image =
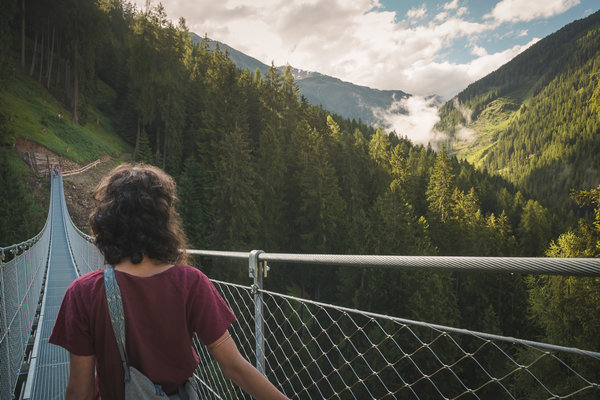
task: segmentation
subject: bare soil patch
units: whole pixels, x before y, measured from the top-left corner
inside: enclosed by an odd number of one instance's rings
[[[100,181],[110,170],[116,166],[117,162],[108,160],[96,166],[79,174],[64,177],[64,188],[67,207],[72,220],[79,229],[90,235],[89,220],[89,214],[93,205],[92,193],[94,189]],[[64,171],[70,171],[79,169],[83,166],[53,152],[45,147],[24,138],[16,138],[15,145],[20,154],[23,151],[48,155],[50,158],[59,159]],[[44,190],[43,187],[46,180],[41,178],[30,178],[26,183],[29,190],[33,193],[45,192],[49,193],[48,189]],[[47,209],[48,205],[47,196],[35,196],[37,203]],[[39,199],[44,198],[46,201]]]
[[[80,174],[64,177],[64,185],[65,197],[68,210],[71,217],[76,226],[84,232],[90,235],[89,219],[89,215],[93,205],[92,192],[97,185],[104,176],[118,164],[114,161],[106,161]]]
[[[19,137],[15,139],[15,145],[20,155],[23,151],[31,153],[38,153],[47,155],[51,158],[60,160],[60,163],[64,170],[74,170],[82,166],[77,163],[73,162],[73,161],[62,156],[57,154],[43,146],[24,138]]]

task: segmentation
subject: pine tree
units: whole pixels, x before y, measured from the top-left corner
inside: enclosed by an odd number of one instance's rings
[[[0,7],[0,36],[2,39],[0,42],[0,82],[7,78],[10,72],[11,68],[10,49],[12,41],[12,33],[10,27],[10,23],[13,19],[17,10],[15,2],[9,2]]]
[[[259,194],[257,198],[261,219],[259,238],[259,247],[277,251],[282,249],[282,245],[288,236],[288,227],[284,221],[284,212],[285,208],[284,197],[285,179],[287,166],[284,157],[283,146],[281,134],[268,125],[265,130],[260,134],[257,161],[257,175],[258,181],[257,190]]]
[[[368,155],[368,144],[362,132],[357,128],[352,136],[345,136],[342,144],[341,157],[343,163],[339,181],[342,196],[346,204],[347,209],[348,241],[345,246],[347,252],[362,254],[368,252],[371,247],[373,232],[368,213],[377,195],[372,188],[372,170],[373,164]]]
[[[600,319],[596,317],[600,314],[600,278],[594,277],[539,276],[529,278],[531,310],[536,320],[544,329],[546,340],[553,343],[596,351],[600,351]],[[600,257],[600,186],[592,190],[575,192],[571,194],[580,206],[593,206],[595,219],[592,223],[582,219],[577,227],[559,236],[556,241],[552,241],[545,255],[552,257]],[[599,370],[591,365],[584,366],[596,379],[600,378]]]
[[[17,160],[9,160],[10,155],[6,149],[0,149],[0,170],[3,172],[0,175],[0,185],[3,189],[0,195],[0,201],[3,205],[0,209],[0,220],[3,222],[0,225],[0,246],[7,246],[12,244],[19,243],[35,235],[42,227],[39,222],[43,223],[41,216],[44,212],[34,204],[25,187],[20,176],[13,166],[14,162],[21,162]],[[0,131],[4,128],[0,119]]]
[[[524,256],[542,256],[551,238],[551,223],[548,211],[540,204],[536,201],[532,200],[528,200],[523,209],[520,222],[517,231],[521,248]]]
[[[192,248],[213,248],[212,243],[209,243],[210,233],[213,229],[213,222],[210,218],[210,206],[205,187],[206,183],[200,165],[193,157],[189,157],[184,163],[183,170],[178,182],[178,201],[177,205],[188,240],[189,244]]]
[[[213,242],[219,244],[224,249],[239,251],[255,246],[258,224],[258,213],[256,201],[256,173],[251,161],[250,147],[245,133],[241,129],[237,128],[224,136],[219,143],[218,150],[216,177],[219,187],[215,189],[213,209],[216,214],[216,222]]]
[[[415,238],[415,217],[413,214],[412,206],[408,203],[405,195],[406,185],[406,161],[400,146],[396,146],[393,150],[389,161],[390,165],[392,180],[387,191],[381,195],[374,205],[374,212],[375,224],[378,228],[377,230],[375,251],[379,254],[414,254],[418,245],[414,242]]]
[[[454,172],[450,159],[446,155],[445,147],[443,146],[441,151],[437,158],[433,168],[426,194],[429,205],[429,211],[442,222],[448,221],[450,217],[450,213],[453,205],[453,194],[455,189]]]
[[[140,135],[140,140],[138,150],[135,155],[135,161],[139,161],[151,164],[155,161],[154,160],[147,133],[143,129]]]
[[[385,191],[389,185],[390,179],[389,172],[390,168],[389,164],[390,150],[391,145],[388,137],[381,128],[378,126],[376,131],[369,141],[368,149],[369,155],[375,165],[373,168],[373,190],[377,193],[381,193]]]
[[[330,162],[325,143],[325,138],[313,129],[309,138],[309,147],[306,151],[306,158],[300,170],[297,179],[301,190],[300,195],[301,201],[300,206],[301,218],[298,224],[305,247],[304,251],[315,252],[331,252],[340,251],[345,236],[341,228],[344,218],[345,203],[340,195],[340,191],[335,171]]]

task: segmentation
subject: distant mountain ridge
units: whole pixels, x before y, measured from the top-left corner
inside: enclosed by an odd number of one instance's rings
[[[441,119],[436,128],[450,136],[449,147],[456,154],[493,172],[500,173],[537,198],[563,206],[569,206],[568,194],[571,189],[586,189],[600,185],[600,11],[586,18],[571,23],[540,41],[497,70],[469,86],[440,109]],[[473,141],[461,141],[459,136],[471,136]]]
[[[309,102],[315,105],[320,105],[327,110],[346,118],[359,120],[370,125],[385,124],[379,115],[383,109],[388,111],[394,102],[410,97],[412,95],[400,90],[380,90],[358,85],[316,72],[308,71],[292,68],[292,73],[297,83],[301,93]],[[220,50],[227,51],[232,61],[240,68],[253,72],[257,69],[265,74],[269,66],[256,59],[245,54],[223,43],[209,39],[209,45],[213,50],[218,43]],[[403,114],[408,114],[407,110],[402,107],[395,107],[392,112]],[[198,43],[203,39],[192,32],[193,43]],[[286,66],[279,66],[280,71]]]

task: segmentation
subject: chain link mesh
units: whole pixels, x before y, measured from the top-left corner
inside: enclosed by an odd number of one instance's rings
[[[79,230],[72,221],[64,200],[62,203],[65,228],[68,245],[76,267],[80,276],[89,272],[105,267],[104,257],[93,243],[93,238]],[[61,178],[60,182],[61,188],[61,193],[64,189],[62,188],[63,182]]]
[[[554,398],[599,399],[598,374],[600,367],[600,354],[431,324],[391,317],[305,300],[262,290],[265,305],[264,312],[266,367],[268,378],[292,398],[339,399],[540,399]],[[239,318],[232,328],[234,337],[243,354],[250,360],[254,360],[254,329],[252,288],[219,281],[212,281]],[[202,393],[208,397],[229,399],[249,398],[227,381],[202,345],[195,343],[202,360],[196,375],[206,384]]]
[[[21,365],[24,359],[25,349],[29,339],[36,313],[44,275],[44,269],[47,264],[51,230],[50,225],[50,214],[41,232],[33,238],[25,242],[2,249],[0,280],[0,399],[11,399],[14,390]],[[9,262],[4,261],[5,257],[12,257]]]

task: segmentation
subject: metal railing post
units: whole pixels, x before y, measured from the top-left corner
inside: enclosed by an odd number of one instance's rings
[[[6,309],[5,276],[5,267],[4,262],[5,256],[4,249],[2,249],[1,256],[0,284],[1,288],[2,302],[1,306],[2,308],[2,319],[0,323],[2,323],[2,335],[3,337],[0,342],[0,350],[4,347],[5,351],[5,355],[0,353],[0,357],[5,356],[5,359],[0,359],[0,363],[6,363],[7,378],[0,378],[0,391],[2,388],[2,380],[7,379],[7,387],[9,392],[12,387],[11,382],[11,378],[12,374],[10,372],[11,361],[10,356],[10,345],[8,333],[9,333],[8,318],[6,314]],[[1,391],[0,395],[4,395]],[[4,346],[1,345],[4,341]]]
[[[255,311],[254,315],[255,329],[255,339],[256,349],[255,353],[256,357],[256,367],[264,376],[265,372],[264,334],[263,301],[263,293],[262,295],[264,273],[263,268],[263,263],[259,261],[259,255],[265,251],[260,250],[254,250],[250,252],[249,259],[249,269],[250,275],[255,280],[252,286],[252,290],[254,297],[254,301]]]
[[[25,252],[25,276],[26,290],[23,298],[24,318],[24,330],[23,335],[24,345],[25,351],[27,348],[27,342],[29,338],[30,322],[30,312],[31,308],[29,300],[31,296],[31,289],[34,285],[34,281],[33,276],[30,272],[31,272],[31,253],[32,245],[31,242]]]
[[[21,288],[19,284],[19,273],[21,266],[19,265],[24,253],[21,246],[16,246],[17,253],[21,250],[21,254],[15,256],[15,268],[14,275],[16,291],[17,300],[16,301],[15,314],[11,326],[14,334],[18,335],[19,341],[19,346],[17,351],[15,351],[16,355],[11,353],[11,361],[23,354],[22,339],[22,333],[21,318],[22,314],[21,295]],[[16,385],[16,380],[11,384]]]

